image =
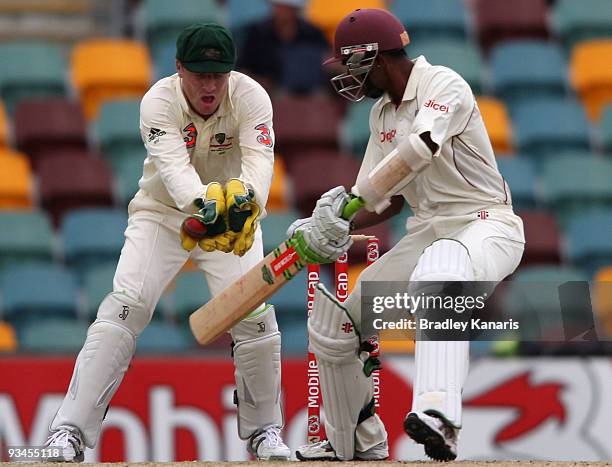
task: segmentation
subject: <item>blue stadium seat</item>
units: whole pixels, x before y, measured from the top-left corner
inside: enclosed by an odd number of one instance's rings
[[[568,256],[572,264],[583,269],[592,277],[599,268],[612,264],[612,209],[598,212],[590,212],[576,215],[570,219],[567,235],[569,243]]]
[[[442,65],[451,68],[463,77],[471,87],[474,93],[477,94],[481,92],[483,87],[483,67],[482,58],[479,49],[473,44],[464,40],[438,39],[429,41],[416,41],[410,45],[407,50],[411,57],[416,57],[421,54],[425,56],[428,62],[434,65]]]
[[[201,22],[211,22],[220,23],[224,20],[223,9],[215,0],[175,0],[171,2],[164,0],[144,0],[144,7],[145,25],[147,40],[154,59],[166,43],[175,43],[178,36],[183,29],[191,24]]]
[[[520,152],[540,159],[549,155],[555,155],[565,151],[578,151],[590,149],[590,143],[589,126],[584,109],[576,101],[569,99],[533,99],[517,105],[512,113],[515,141]]]
[[[291,210],[287,212],[270,212],[261,222],[261,226],[263,234],[263,242],[264,254],[268,254],[270,252],[280,244],[287,239],[286,232],[287,229],[293,222],[301,217],[299,213],[295,210]]]
[[[107,263],[96,266],[85,272],[83,280],[83,286],[85,294],[86,308],[86,314],[91,321],[95,318],[98,308],[103,299],[113,290],[113,280],[116,269],[116,265],[111,263]]]
[[[229,25],[235,35],[241,36],[239,30],[248,24],[262,19],[268,15],[270,10],[269,4],[267,0],[228,0],[228,13]]]
[[[44,212],[40,211],[0,211],[0,270],[10,266],[30,262],[50,262],[53,258],[53,232],[50,220]]]
[[[140,134],[139,124],[140,118],[139,114],[140,106],[140,99],[127,98],[108,101],[102,104],[101,109],[95,124],[95,130],[102,154],[111,164],[114,171],[118,168],[123,158],[136,152],[145,152]]]
[[[579,1],[571,0],[556,0],[553,13],[554,23],[566,49],[569,51],[579,42],[599,38],[609,37],[612,36],[612,21],[611,6],[609,0],[583,0]]]
[[[12,113],[16,103],[27,98],[58,96],[64,96],[66,92],[66,72],[68,65],[61,46],[40,42],[5,42],[0,45],[0,64],[0,95],[4,101],[8,112]]]
[[[163,322],[154,321],[148,325],[138,338],[136,350],[137,354],[152,353],[164,354],[169,353],[180,353],[188,351],[194,346],[195,340],[184,333],[179,326]]]
[[[116,264],[122,247],[124,243],[124,232],[127,226],[127,216],[123,210],[108,208],[86,208],[69,211],[65,216],[62,226],[63,251],[66,263],[83,273],[93,266],[106,263]]]
[[[370,135],[369,117],[373,102],[367,98],[359,102],[351,103],[345,116],[341,124],[340,134],[341,142],[343,148],[361,158],[365,152]]]
[[[85,341],[88,329],[88,325],[73,319],[61,319],[55,318],[41,323],[33,321],[24,324],[20,332],[20,350],[24,352],[49,354],[58,353],[70,354],[72,356],[81,349]]]
[[[495,94],[503,99],[511,107],[524,99],[530,99],[544,97],[562,97],[566,94],[567,86],[567,68],[561,47],[553,43],[543,41],[526,40],[508,42],[502,42],[491,51],[491,77],[493,90]]]
[[[183,272],[178,275],[175,281],[175,288],[171,293],[169,298],[173,303],[173,308],[179,322],[186,322],[191,313],[211,299],[211,295],[204,274],[201,270]]]
[[[542,183],[542,190],[543,200],[548,208],[554,213],[561,226],[567,226],[573,217],[586,211],[601,208],[612,208],[612,161],[596,156],[590,156],[584,155],[567,155],[549,159],[544,167]]]
[[[26,321],[62,317],[76,317],[78,312],[77,291],[76,283],[72,274],[59,266],[41,263],[14,267],[4,272],[1,278],[1,283],[3,316],[18,327]]]
[[[600,125],[603,149],[608,155],[612,155],[612,104],[610,104],[604,109]]]
[[[290,323],[282,324],[280,327],[282,343],[282,351],[284,356],[288,356],[305,358],[308,352],[308,343],[306,319],[305,314],[303,320]]]
[[[404,25],[409,33],[412,40],[447,38],[455,40],[464,40],[467,35],[467,28],[468,12],[463,1],[459,0],[412,0],[410,1],[393,1],[390,5],[390,9]]]
[[[154,63],[155,79],[158,80],[172,75],[177,73],[176,64],[176,46],[175,42],[167,42],[169,43],[162,45],[154,58]]]
[[[139,189],[139,181],[143,174],[143,166],[146,155],[144,148],[129,154],[125,153],[121,159],[117,161],[117,165],[113,171],[117,189],[118,198],[122,205],[126,206]]]
[[[535,169],[532,162],[528,159],[521,157],[516,157],[512,158],[497,159],[497,164],[500,171],[510,188],[512,196],[513,206],[519,209],[530,209],[535,207],[536,203],[536,176]]]

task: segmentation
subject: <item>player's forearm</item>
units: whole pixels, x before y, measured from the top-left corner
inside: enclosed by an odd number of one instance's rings
[[[389,207],[379,214],[372,212],[363,210],[358,213],[353,221],[353,225],[356,230],[373,226],[383,222],[395,216],[401,212],[404,202],[403,196],[396,195],[391,198]]]

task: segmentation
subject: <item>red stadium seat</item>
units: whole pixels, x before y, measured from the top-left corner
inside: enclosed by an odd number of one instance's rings
[[[78,102],[59,97],[57,98],[45,98],[23,101],[16,105],[14,121],[15,139],[18,148],[29,156],[36,168],[39,160],[48,155],[50,151],[87,151],[87,132],[85,118]]]
[[[62,215],[68,210],[81,207],[108,206],[113,205],[112,180],[112,174],[107,162],[101,159],[91,157],[87,155],[69,154],[46,158],[40,161],[38,172],[41,204],[51,215],[57,227],[60,223]]]
[[[497,42],[510,39],[527,38],[546,39],[548,35],[546,19],[547,11],[547,0],[476,0],[475,7],[476,19],[479,38],[482,47],[486,52]]]
[[[517,214],[523,219],[526,242],[526,246],[521,265],[560,263],[561,259],[560,242],[560,232],[556,221],[553,215],[546,211],[521,211]]]

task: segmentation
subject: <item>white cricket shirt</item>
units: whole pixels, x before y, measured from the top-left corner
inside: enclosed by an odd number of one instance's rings
[[[414,67],[408,80],[401,104],[397,108],[387,93],[373,105],[370,115],[370,138],[358,177],[364,177],[390,152],[397,147],[399,141],[413,133],[431,132],[431,139],[440,147],[414,179],[398,192],[404,197],[417,217],[422,219],[438,215],[451,216],[473,213],[481,209],[512,204],[509,188],[498,170],[493,150],[479,110],[470,87],[460,75],[448,68],[430,64],[421,56],[414,60]]]
[[[159,80],[143,97],[140,109],[140,128],[143,141],[148,153],[144,163],[143,175],[139,182],[140,190],[135,202],[146,203],[143,196],[185,212],[194,212],[197,208],[192,204],[196,198],[204,196],[207,184],[214,181],[224,184],[231,178],[238,178],[254,187],[257,203],[263,208],[266,203],[273,173],[274,153],[274,137],[272,123],[272,105],[266,91],[255,81],[242,73],[230,72],[228,92],[215,113],[206,120],[190,109],[181,89],[181,80],[177,74]]]

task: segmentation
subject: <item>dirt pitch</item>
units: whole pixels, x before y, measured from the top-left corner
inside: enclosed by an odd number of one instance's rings
[[[432,462],[408,462],[390,461],[368,462],[364,461],[336,463],[324,462],[303,462],[299,463],[293,462],[267,462],[273,467],[350,467],[390,467],[394,466],[411,467],[420,467],[431,464],[447,467],[459,466],[464,467],[470,466],[481,467],[572,467],[595,466],[612,466],[612,462],[565,462],[553,461],[549,462],[543,461],[464,461],[444,463]],[[220,466],[227,467],[246,466],[261,467],[264,462],[197,462],[171,462],[115,463],[79,464],[85,467],[185,467],[215,467]],[[26,463],[27,467],[58,467],[58,463]],[[24,467],[24,463],[0,463],[4,467]]]

